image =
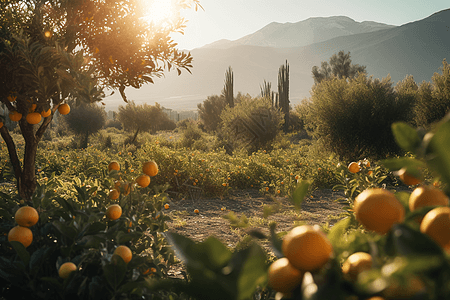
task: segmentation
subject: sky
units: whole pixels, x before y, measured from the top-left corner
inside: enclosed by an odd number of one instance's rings
[[[272,22],[284,23],[288,22],[295,23],[313,17],[346,16],[359,22],[366,21],[372,21],[394,25],[401,25],[425,18],[436,12],[450,8],[450,0],[312,0],[199,0],[204,10],[196,10],[192,9],[182,11],[182,14],[188,21],[183,35],[176,33],[172,37],[180,49],[192,50],[221,39],[235,40],[249,34],[253,33]]]

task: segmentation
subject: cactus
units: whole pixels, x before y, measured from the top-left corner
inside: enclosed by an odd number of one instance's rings
[[[290,104],[289,97],[289,66],[287,60],[285,65],[280,66],[279,70],[278,79],[278,93],[279,97],[278,102],[280,108],[284,115],[284,121],[285,119],[284,128],[284,132],[287,132],[289,128],[289,102]]]
[[[225,82],[224,87],[222,91],[222,93],[224,96],[228,104],[232,109],[234,106],[234,101],[233,90],[234,78],[231,66],[229,66],[229,67],[225,74]]]
[[[271,83],[264,80],[264,82],[262,86],[260,86],[261,93],[261,97],[264,98],[270,99],[272,104],[272,107],[276,108],[280,107],[278,105],[278,94],[276,93],[277,92],[271,91]]]

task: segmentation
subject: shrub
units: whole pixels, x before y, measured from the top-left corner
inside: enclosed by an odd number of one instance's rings
[[[220,115],[227,105],[226,100],[224,95],[218,96],[217,94],[212,96],[208,96],[206,100],[204,100],[203,104],[198,104],[199,119],[200,119],[204,127],[207,132],[212,132],[216,131],[220,122]]]
[[[269,148],[272,142],[279,133],[283,120],[283,116],[279,109],[272,107],[271,101],[266,98],[241,98],[241,101],[237,102],[233,109],[227,107],[220,116],[222,121],[221,126],[221,133],[225,142],[233,149],[245,149],[249,152],[253,152],[264,147]]]
[[[357,78],[350,80],[336,78],[324,81],[314,87],[312,93],[309,120],[313,125],[315,136],[323,141],[325,146],[340,156],[342,160],[357,159],[367,156],[384,157],[390,153],[398,153],[400,149],[395,142],[391,130],[391,124],[396,121],[406,121],[410,115],[411,110],[414,103],[409,96],[395,92],[389,76],[380,80],[360,74]]]

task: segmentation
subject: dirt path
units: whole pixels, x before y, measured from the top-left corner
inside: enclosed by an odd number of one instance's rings
[[[286,197],[263,196],[256,190],[233,190],[226,196],[219,198],[199,199],[195,201],[189,199],[173,201],[170,206],[170,213],[172,220],[167,223],[170,229],[198,241],[202,241],[209,236],[213,235],[230,247],[234,247],[247,233],[251,229],[258,229],[265,234],[269,234],[268,225],[272,220],[277,222],[277,232],[287,231],[302,223],[307,224],[332,225],[339,219],[339,215],[343,212],[344,205],[333,200],[343,197],[341,193],[335,192],[330,189],[318,190],[302,202],[302,211],[297,211]],[[223,217],[232,211],[237,217],[246,216],[250,225],[246,228],[232,228],[229,221]],[[264,219],[263,211],[264,206],[274,206],[277,212]],[[194,209],[199,209],[199,214],[194,213]]]

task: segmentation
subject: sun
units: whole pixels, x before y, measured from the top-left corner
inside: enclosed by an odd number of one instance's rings
[[[173,0],[145,0],[145,8],[146,8],[144,20],[150,23],[150,22],[156,25],[162,25],[172,19],[175,15],[175,9],[174,5]]]

